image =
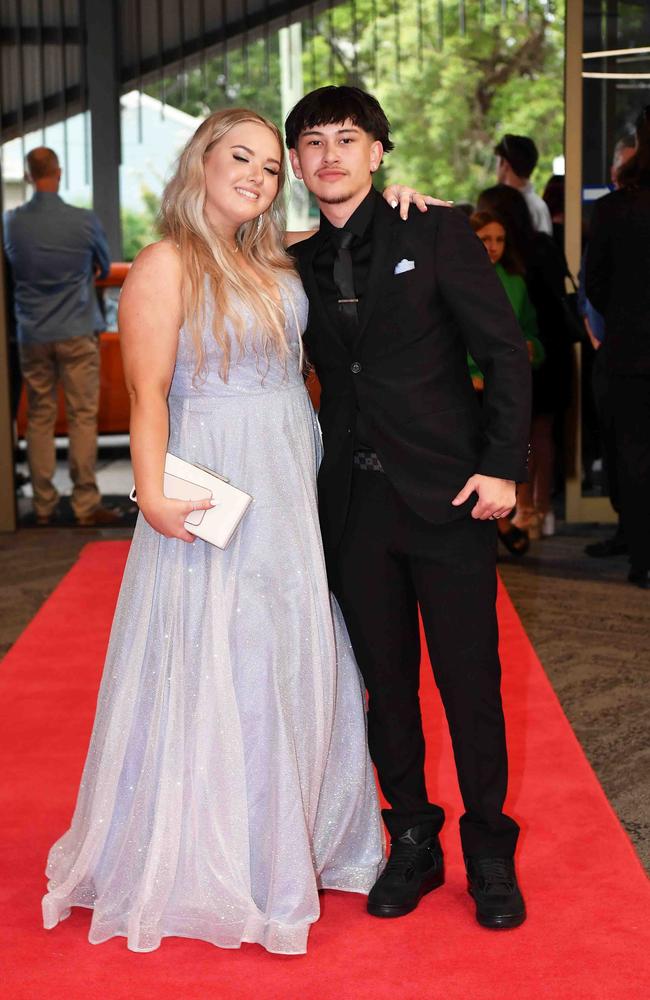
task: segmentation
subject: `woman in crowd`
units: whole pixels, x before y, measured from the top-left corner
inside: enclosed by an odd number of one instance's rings
[[[629,581],[644,589],[650,589],[650,520],[648,516],[650,489],[650,276],[650,104],[636,120],[636,152],[617,172],[618,189],[597,202],[591,224],[591,232],[586,261],[586,293],[589,300],[604,317],[606,333],[602,348],[608,380],[608,402],[613,419],[620,495],[621,520],[630,559]]]
[[[550,236],[534,230],[525,200],[518,190],[504,185],[497,185],[481,193],[477,206],[478,210],[492,212],[503,222],[514,252],[524,267],[526,287],[537,316],[539,338],[545,351],[545,362],[533,374],[533,404],[529,482],[519,486],[517,508],[513,523],[529,533],[530,538],[552,535],[555,530],[555,520],[551,504],[555,461],[554,429],[562,419],[569,402],[571,387],[571,344],[566,329],[562,303],[566,270],[563,254]]]
[[[283,243],[282,193],[286,159],[276,126],[251,111],[227,110],[210,115],[188,143],[162,199],[162,240],[142,251],[131,270],[120,301],[120,326],[125,374],[131,399],[131,452],[140,511],[111,633],[93,734],[71,828],[52,848],[48,862],[49,890],[43,902],[45,927],[52,927],[76,905],[92,908],[91,942],[122,935],[134,951],[149,951],[170,935],[199,938],[226,948],[254,941],[280,954],[304,952],[310,924],[318,918],[321,887],[366,893],[377,878],[384,848],[374,778],[366,746],[364,693],[340,612],[327,587],[314,488],[321,449],[316,419],[303,382],[301,336],[307,317],[306,297]],[[166,499],[162,490],[166,449],[174,455],[217,471],[255,499],[229,548],[223,551],[188,534],[184,523],[189,514],[210,504]]]
[[[505,227],[495,214],[485,211],[471,214],[470,224],[483,243],[512,306],[527,343],[529,355],[534,370],[544,362],[544,349],[539,339],[536,314],[529,297],[523,276],[524,268],[507,236]],[[529,541],[528,532],[511,523],[510,518],[502,518],[497,521],[499,537],[508,550],[516,555],[523,555],[528,549]],[[470,370],[475,388],[482,392],[483,376],[470,356]]]

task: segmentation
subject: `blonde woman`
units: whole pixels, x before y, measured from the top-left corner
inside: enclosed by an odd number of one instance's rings
[[[304,953],[310,924],[318,918],[320,887],[367,893],[382,861],[382,835],[373,774],[366,747],[363,689],[339,610],[328,591],[317,515],[315,481],[322,446],[302,376],[301,334],[307,315],[307,301],[284,245],[280,194],[285,180],[285,157],[278,129],[252,111],[232,110],[211,114],[188,143],[162,200],[162,239],[138,255],[119,303],[124,369],[131,398],[131,448],[140,514],[114,619],[91,744],[71,828],[50,850],[43,922],[50,929],[76,905],[93,908],[89,937],[94,944],[120,934],[134,951],[154,950],[165,935],[192,937],[230,948],[252,941],[279,953]],[[194,538],[183,528],[188,512],[208,505],[165,499],[162,489],[165,450],[218,471],[255,499],[234,541],[225,552]]]

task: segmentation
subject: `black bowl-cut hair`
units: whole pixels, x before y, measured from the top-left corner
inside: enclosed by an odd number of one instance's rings
[[[297,103],[288,116],[285,125],[286,142],[289,149],[296,148],[300,134],[304,131],[320,125],[337,124],[350,120],[353,124],[381,142],[385,153],[390,151],[395,147],[389,137],[390,124],[378,101],[370,94],[358,88],[350,86],[325,86],[308,93]]]
[[[494,148],[494,152],[508,162],[516,175],[521,178],[529,178],[536,167],[539,157],[538,151],[534,142],[530,137],[512,134],[506,134]]]

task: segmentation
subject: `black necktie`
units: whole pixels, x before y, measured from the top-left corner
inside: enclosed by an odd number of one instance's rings
[[[335,244],[338,252],[334,262],[333,273],[333,279],[339,295],[338,300],[339,313],[344,317],[348,323],[356,325],[358,321],[357,305],[358,300],[355,294],[352,258],[349,248],[354,239],[354,234],[345,230],[338,230]]]

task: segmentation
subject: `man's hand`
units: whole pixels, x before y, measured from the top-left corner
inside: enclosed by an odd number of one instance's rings
[[[482,520],[491,519],[498,519],[509,514],[515,505],[516,499],[516,486],[514,481],[476,474],[469,478],[465,485],[451,503],[455,506],[459,506],[465,502],[474,491],[478,494],[479,499],[471,512],[473,518]]]
[[[596,351],[601,348],[601,343],[596,337],[593,332],[590,324],[586,316],[582,318],[583,320],[585,328],[592,346]]]
[[[400,215],[403,220],[407,220],[409,209],[409,205],[413,202],[421,212],[427,212],[427,205],[437,205],[447,207],[451,207],[453,202],[437,199],[428,195],[423,195],[414,189],[404,185],[396,184],[391,184],[383,191],[383,196],[392,208],[400,207]]]

